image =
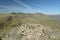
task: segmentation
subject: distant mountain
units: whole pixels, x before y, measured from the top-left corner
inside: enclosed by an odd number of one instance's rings
[[[60,20],[60,14],[58,15],[51,15],[49,16],[58,20]]]

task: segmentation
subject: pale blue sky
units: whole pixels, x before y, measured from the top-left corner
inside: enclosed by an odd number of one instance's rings
[[[3,12],[1,13],[6,12],[37,12],[47,14],[60,14],[60,0],[0,0],[0,13]]]

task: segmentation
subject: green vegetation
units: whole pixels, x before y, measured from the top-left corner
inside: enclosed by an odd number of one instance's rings
[[[18,18],[16,14],[0,14],[0,31],[1,29],[5,30],[9,28],[18,26],[18,23],[20,26],[21,22],[19,18]]]
[[[27,13],[13,13],[11,14],[0,14],[0,29],[10,27],[16,27],[22,24],[23,23],[36,23],[41,24],[45,26],[50,27],[55,30],[60,30],[60,21],[54,19],[49,17],[49,16],[42,14],[37,13],[33,14]],[[5,21],[11,16],[12,16],[11,20],[10,18],[9,21]],[[3,27],[2,28],[2,26],[3,26]]]
[[[48,15],[44,15],[45,14],[35,13],[35,14],[31,14],[31,13],[15,13],[14,12],[10,14],[0,14],[0,31],[8,33],[8,32],[10,32],[9,29],[11,30],[11,27],[13,30],[12,31],[15,32],[12,35],[14,34],[14,36],[17,29],[14,30],[15,26],[16,28],[22,24],[24,23],[34,23],[34,24],[40,24],[43,25],[45,27],[46,26],[48,28],[48,27],[52,29],[50,31],[52,30],[52,32],[49,32],[49,30],[47,31],[43,29],[42,31],[43,31],[43,33],[49,36],[49,39],[52,39],[52,38],[50,38],[50,36],[52,36],[52,35],[50,35],[50,33],[52,34],[55,34],[56,31],[56,35],[59,35],[60,32],[60,21],[50,17]],[[20,34],[17,36],[17,40],[22,38],[24,35],[23,34]],[[2,34],[3,36],[0,37],[0,40],[1,38],[5,37],[6,34]],[[57,40],[60,40],[59,38]],[[53,35],[54,37],[55,35]],[[49,32],[49,33],[48,32]],[[10,35],[9,35],[10,36]]]

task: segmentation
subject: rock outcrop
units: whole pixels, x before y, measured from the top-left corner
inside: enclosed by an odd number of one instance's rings
[[[20,26],[12,28],[5,33],[5,35],[1,34],[4,36],[0,39],[5,40],[58,40],[60,38],[60,34],[57,33],[59,32],[55,32],[49,27],[44,26],[40,24],[32,24],[26,23],[28,24],[23,24]]]

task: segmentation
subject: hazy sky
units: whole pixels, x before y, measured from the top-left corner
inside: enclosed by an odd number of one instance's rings
[[[0,12],[39,12],[47,14],[60,14],[60,0],[0,0]]]

